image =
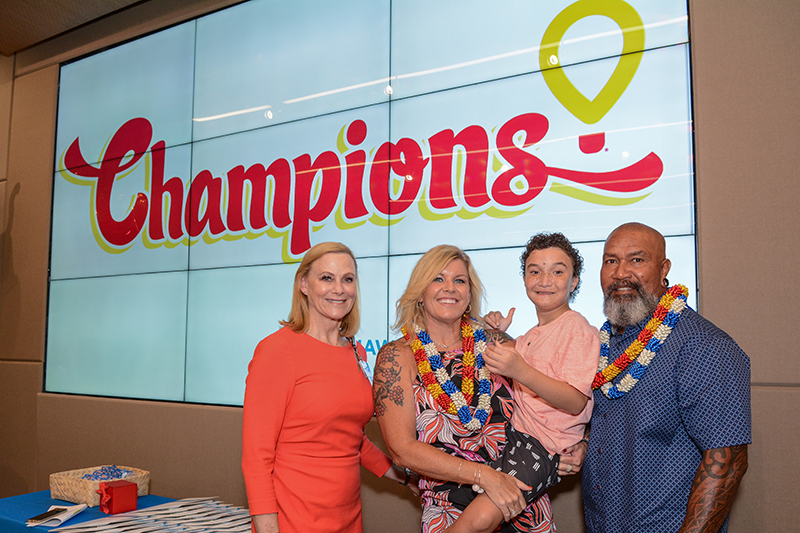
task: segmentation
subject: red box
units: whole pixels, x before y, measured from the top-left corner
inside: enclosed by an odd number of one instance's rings
[[[117,514],[137,509],[137,484],[123,480],[104,482],[100,483],[98,492],[101,496],[100,503],[100,510],[107,514]]]

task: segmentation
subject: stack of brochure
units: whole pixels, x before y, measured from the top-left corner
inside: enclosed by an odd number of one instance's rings
[[[162,532],[166,531],[185,532],[190,531],[222,533],[251,533],[251,518],[247,509],[222,503],[212,498],[188,498],[173,501],[147,508],[118,514],[82,523],[60,527],[50,533],[92,533],[118,531]]]
[[[28,527],[38,526],[51,527],[59,526],[88,507],[85,504],[70,506],[63,506],[55,505],[50,507],[46,512],[28,519],[26,523]]]

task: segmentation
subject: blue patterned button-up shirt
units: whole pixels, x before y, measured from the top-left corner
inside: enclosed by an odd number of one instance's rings
[[[688,307],[640,381],[629,393],[611,401],[599,391],[594,392],[595,405],[592,417],[588,452],[583,471],[582,489],[588,533],[668,533],[677,531],[683,522],[692,483],[705,450],[751,443],[750,376],[750,359],[728,335]],[[615,360],[637,337],[647,323],[647,319],[634,326],[627,327],[621,335],[612,333],[610,341],[610,361]],[[720,531],[727,532],[727,521]]]

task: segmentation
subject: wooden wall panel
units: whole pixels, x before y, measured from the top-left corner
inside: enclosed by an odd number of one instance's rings
[[[35,490],[35,471],[33,467],[37,451],[36,446],[37,391],[42,385],[42,364],[35,362],[22,362],[0,361],[0,498],[28,492]]]
[[[700,0],[691,3],[692,51],[693,66],[700,299],[702,313],[734,337],[751,358],[753,383],[800,384],[800,362],[791,332],[800,328],[800,286],[793,271],[800,260],[800,217],[797,206],[800,195],[800,151],[797,147],[800,134],[800,106],[796,100],[800,89],[800,32],[800,10],[794,2],[775,1],[755,3],[739,0],[725,2]]]
[[[50,222],[58,72],[58,67],[51,67],[14,80],[14,85],[9,144],[8,173],[6,196],[6,224],[4,232],[2,278],[0,286],[0,350],[3,359],[43,361],[44,351],[49,255]]]
[[[246,499],[241,469],[242,408],[145,401],[125,400],[41,393],[38,402],[37,429],[38,450],[37,457],[37,490],[49,489],[49,473],[109,464],[119,464],[151,471],[151,493],[176,498],[196,496],[216,496],[231,504],[245,505]]]

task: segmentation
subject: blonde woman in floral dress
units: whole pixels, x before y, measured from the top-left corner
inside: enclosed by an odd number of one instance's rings
[[[496,459],[505,445],[505,430],[514,409],[510,386],[502,377],[490,374],[483,364],[483,355],[487,342],[510,342],[510,337],[495,331],[485,331],[479,320],[482,285],[466,253],[454,246],[440,245],[427,252],[415,266],[404,294],[397,303],[397,328],[402,328],[403,338],[386,344],[378,353],[373,388],[376,415],[387,446],[396,464],[418,473],[423,511],[422,528],[423,533],[438,533],[450,526],[474,497],[473,485],[482,490],[503,513],[504,521],[498,530],[504,532],[555,532],[549,498],[545,495],[528,506],[521,492],[530,488],[508,474],[496,471],[485,464]]]

